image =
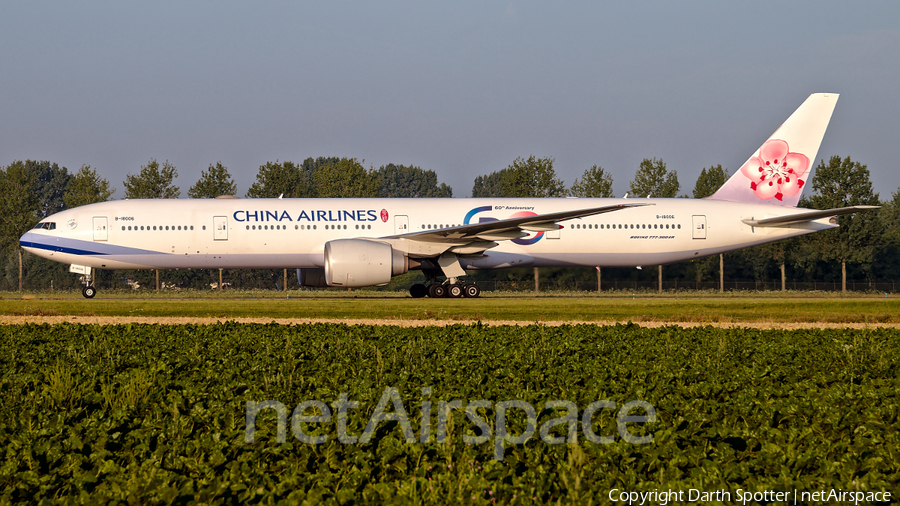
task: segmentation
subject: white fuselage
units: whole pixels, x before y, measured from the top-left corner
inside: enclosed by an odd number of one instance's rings
[[[381,238],[514,217],[527,213],[541,214],[621,203],[646,203],[650,204],[563,222],[559,231],[535,233],[516,241],[505,240],[481,254],[459,256],[464,269],[478,269],[529,266],[582,266],[619,267],[663,264],[711,255],[835,227],[826,219],[783,227],[753,227],[742,222],[792,214],[805,211],[792,207],[690,199],[587,199],[489,198],[485,199],[261,199],[129,200],[105,202],[59,212],[41,222],[53,224],[27,232],[19,242],[27,251],[58,262],[107,269],[321,268],[324,263],[324,246],[329,240],[353,238]],[[393,237],[389,242],[402,249],[406,239]]]

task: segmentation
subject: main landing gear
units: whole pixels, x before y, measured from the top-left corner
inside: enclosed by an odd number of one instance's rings
[[[414,298],[421,298],[427,296],[433,298],[458,298],[462,297],[471,298],[478,298],[480,295],[480,289],[475,283],[462,283],[454,277],[442,283],[433,281],[428,284],[415,284],[410,289],[410,295]]]
[[[461,278],[467,274],[461,266],[458,255],[451,253],[444,253],[441,257],[422,261],[423,271],[427,279],[426,284],[415,284],[410,289],[410,295],[414,298],[421,298],[427,296],[433,298],[457,298],[461,297],[472,298],[479,298],[481,290],[476,284],[463,282]],[[438,280],[440,276],[444,281]]]

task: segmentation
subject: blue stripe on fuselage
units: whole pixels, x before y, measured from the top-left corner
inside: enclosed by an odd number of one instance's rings
[[[165,255],[166,253],[155,251],[114,245],[98,242],[92,242],[27,232],[21,237],[19,242],[22,247],[39,249],[76,255],[100,256],[111,255],[117,255],[156,254]]]

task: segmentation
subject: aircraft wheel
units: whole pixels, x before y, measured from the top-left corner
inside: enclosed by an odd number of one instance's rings
[[[444,285],[438,284],[434,284],[429,287],[428,291],[429,297],[434,298],[442,298],[446,296],[447,291]]]
[[[84,297],[89,299],[94,297],[96,294],[96,289],[92,286],[87,286],[83,288],[82,293]]]
[[[480,289],[477,285],[473,284],[468,284],[464,286],[463,292],[466,298],[478,298],[480,295]]]
[[[451,284],[447,289],[447,297],[456,298],[460,298],[463,294],[463,286],[456,284]]]
[[[410,287],[410,294],[412,298],[421,298],[427,296],[429,292],[428,288],[422,284],[415,284]]]

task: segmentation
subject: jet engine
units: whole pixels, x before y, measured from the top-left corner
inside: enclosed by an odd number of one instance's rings
[[[390,245],[374,241],[359,239],[340,239],[326,243],[324,252],[325,264],[324,273],[327,286],[360,287],[389,284],[392,276],[403,274],[409,270],[410,262],[407,256],[401,252],[393,249]]]

